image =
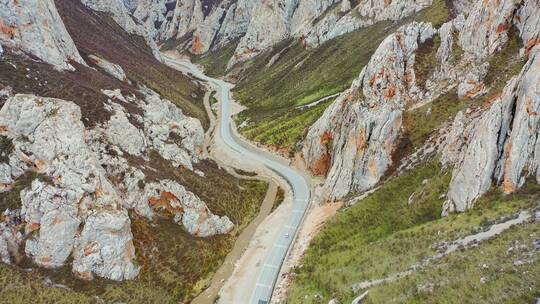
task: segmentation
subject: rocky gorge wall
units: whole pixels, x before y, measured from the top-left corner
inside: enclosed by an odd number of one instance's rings
[[[537,38],[540,31],[538,18],[539,8],[535,1],[485,1],[476,3],[467,16],[461,14],[438,29],[428,31],[428,35],[405,36],[415,24],[405,26],[383,42],[357,80],[328,108],[320,119],[311,127],[304,143],[303,154],[313,173],[326,176],[322,201],[340,199],[352,192],[362,192],[376,185],[393,163],[392,157],[399,140],[406,130],[401,121],[404,111],[411,111],[432,101],[449,90],[457,90],[459,98],[467,100],[486,94],[490,89],[485,80],[490,58],[505,46],[514,28],[522,41],[521,52],[512,55],[527,60],[523,70],[507,84],[502,93],[489,99],[489,104],[470,111],[458,113],[444,145],[442,156],[443,163],[453,168],[453,175],[443,213],[466,210],[494,184],[502,186],[505,192],[513,192],[523,184],[527,176],[537,177],[535,139],[538,134],[536,126],[536,103],[535,89],[538,85],[536,66]],[[436,67],[421,85],[417,86],[417,71],[413,68],[418,47],[427,38],[436,38],[440,40],[435,58]],[[458,63],[450,58],[456,47],[464,51]]]
[[[159,0],[155,1],[139,1],[137,6],[132,1],[127,5],[134,8],[133,15],[142,22],[158,41],[175,40],[179,42],[178,48],[199,56],[212,50],[217,50],[231,43],[237,43],[236,49],[228,64],[229,69],[238,64],[249,60],[278,43],[290,38],[299,39],[308,47],[316,47],[322,43],[342,35],[383,20],[400,20],[432,4],[432,0],[390,1],[361,1],[355,4],[349,0],[276,0],[269,1],[251,0],[225,0],[213,1],[191,0]],[[272,23],[272,31],[267,27]]]
[[[203,178],[206,173],[193,167],[204,160],[204,130],[200,120],[188,116],[176,105],[141,83],[136,84],[130,71],[126,72],[120,65],[100,57],[99,53],[81,56],[53,1],[8,1],[2,3],[0,17],[2,50],[0,59],[13,70],[11,77],[1,79],[0,140],[2,150],[0,160],[0,193],[3,208],[7,202],[10,207],[2,211],[0,227],[0,256],[3,263],[16,264],[25,256],[36,265],[46,268],[58,268],[70,263],[73,274],[82,279],[91,280],[96,276],[118,281],[135,279],[140,271],[132,228],[132,212],[149,220],[157,216],[166,218],[193,237],[202,238],[229,233],[235,226],[228,217],[215,215],[202,199],[177,181],[175,177],[157,173],[151,166],[158,162],[179,170],[186,170]],[[105,114],[97,117],[95,112],[83,112],[80,106],[89,102],[88,97],[74,101],[21,93],[21,84],[11,83],[20,72],[18,65],[40,60],[52,66],[58,71],[24,69],[25,79],[35,79],[36,87],[49,86],[47,78],[64,77],[83,83],[76,91],[91,87],[102,99],[94,99],[92,107],[102,107]],[[130,33],[149,40],[143,28],[137,25],[120,1],[82,1],[89,8],[110,13],[117,24]],[[148,48],[156,53],[157,49],[152,41]],[[85,77],[90,77],[92,81],[84,83]],[[34,83],[28,80],[25,89]],[[88,64],[95,69],[89,73]]]

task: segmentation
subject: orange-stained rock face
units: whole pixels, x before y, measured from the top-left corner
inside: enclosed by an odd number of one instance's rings
[[[507,174],[512,170],[513,163],[510,157],[510,152],[512,149],[512,140],[510,139],[505,145],[505,154],[504,169],[505,175],[503,178],[502,186],[503,190],[504,193],[509,194],[515,192],[517,188],[515,184],[512,182]]]
[[[47,256],[45,256],[41,258],[41,262],[44,266],[45,265],[51,261],[51,258]]]
[[[40,229],[40,224],[38,223],[33,223],[29,225],[29,228],[30,232],[36,231]]]
[[[533,102],[531,97],[529,95],[526,99],[526,110],[529,116],[535,116],[538,114],[534,111],[533,106]]]
[[[391,85],[388,89],[385,96],[385,99],[392,99],[396,94],[396,87],[393,85]]]
[[[330,168],[331,162],[331,157],[328,151],[327,151],[317,160],[309,167],[314,175],[322,176],[326,176]],[[326,148],[324,149],[328,150],[330,145],[333,139],[332,134],[328,131],[323,133],[320,139],[320,144]]]
[[[193,37],[193,38],[191,50],[192,53],[197,55],[202,53],[203,47],[202,43],[199,37],[197,36]]]
[[[494,103],[494,102],[500,98],[501,94],[499,93],[500,94],[496,94],[492,96],[486,100],[486,105],[490,105]]]
[[[475,97],[476,97],[477,93],[479,93],[482,89],[482,85],[480,84],[476,84],[472,83],[470,84],[474,84],[474,87],[465,94],[464,99],[471,99]]]
[[[332,140],[333,139],[332,134],[328,131],[326,131],[321,137],[321,145],[325,145],[329,144]]]
[[[12,189],[12,185],[10,184],[0,183],[0,191],[8,191]]]
[[[375,160],[374,159],[370,159],[368,162],[368,170],[372,177],[373,176],[378,176],[377,169],[377,164]]]
[[[174,201],[178,201],[179,203],[179,199],[173,194],[169,192],[164,191],[159,198],[150,198],[148,204],[154,209],[160,209],[158,208],[164,209],[174,214],[179,213],[183,213],[183,209],[180,207],[172,207],[171,202]]]
[[[531,50],[538,45],[540,45],[540,38],[535,38],[537,39],[532,39],[527,42],[526,47],[526,53],[527,57],[529,57]]]
[[[505,24],[499,24],[497,28],[496,32],[500,34],[507,31],[508,30],[510,25],[507,23],[503,23]]]
[[[90,244],[84,248],[84,255],[87,256],[91,255],[94,251],[94,246],[95,248],[94,244]]]
[[[357,143],[357,155],[363,155],[364,152],[367,147],[367,143],[365,134],[365,130],[362,129],[358,134],[356,141]]]
[[[320,159],[319,159],[311,166],[311,170],[314,175],[322,176],[326,176],[327,175],[330,168],[331,163],[331,159],[330,155],[327,153],[323,155],[322,155]]]
[[[0,34],[3,36],[9,38],[7,39],[12,39],[15,37],[17,33],[15,28],[5,25],[0,19]]]
[[[45,171],[48,165],[47,161],[45,160],[36,160],[35,163],[36,170],[41,173]]]

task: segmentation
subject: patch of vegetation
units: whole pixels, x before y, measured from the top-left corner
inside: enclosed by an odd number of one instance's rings
[[[304,113],[293,110],[297,106],[309,104],[327,96],[341,92],[350,87],[353,80],[357,78],[362,69],[368,62],[372,55],[384,38],[395,31],[400,26],[412,20],[429,21],[438,25],[449,19],[449,12],[444,0],[436,0],[432,6],[420,12],[415,16],[399,22],[383,22],[340,36],[313,49],[305,49],[301,43],[296,41],[285,41],[257,57],[250,64],[249,68],[242,74],[243,78],[234,90],[235,98],[249,108],[240,115],[241,120],[249,120],[251,126],[240,131],[250,139],[281,148],[289,149],[304,136],[303,132],[321,115],[325,108],[322,104],[309,119],[298,119]],[[280,52],[279,57],[272,66],[267,67],[268,61]]]
[[[291,153],[295,153],[296,143],[302,139],[310,126],[320,117],[326,108],[335,99],[331,99],[311,108],[305,109],[293,109],[273,119],[266,119],[258,124],[251,124],[239,130],[248,138],[264,144],[278,147],[287,148]],[[247,117],[246,113],[242,112],[238,118],[241,120]]]
[[[368,253],[365,248],[398,232],[426,222],[432,221],[440,218],[443,200],[440,196],[445,193],[451,177],[448,173],[442,175],[440,166],[436,160],[426,164],[389,181],[378,190],[351,208],[337,214],[335,218],[329,221],[310,246],[304,258],[303,267],[297,270],[297,278],[294,286],[290,291],[290,299],[292,303],[301,303],[300,299],[303,295],[322,292],[325,297],[329,297],[333,294],[337,294],[343,297],[350,296],[350,284],[357,281],[362,270],[369,271],[373,267],[385,269],[390,266],[384,263],[379,266],[365,263]],[[403,254],[408,249],[395,246],[393,253],[397,255]],[[414,202],[409,205],[409,199],[414,192]]]
[[[435,28],[438,28],[451,19],[453,14],[452,9],[453,11],[453,0],[434,0],[432,6],[422,11],[415,20],[419,22],[428,22],[432,23]]]
[[[253,177],[258,175],[257,173],[243,170],[238,168],[233,168],[233,169],[237,174],[248,177]]]
[[[232,57],[237,47],[238,41],[233,41],[227,45],[215,51],[211,51],[201,56],[197,56],[193,58],[193,62],[202,65],[206,74],[212,77],[217,77],[225,75],[226,69],[228,63]]]
[[[341,3],[332,3],[326,10],[326,11],[319,16],[312,20],[311,25],[316,27],[317,23],[318,23],[327,17],[332,15],[336,15],[342,17],[347,12],[342,13],[340,7],[341,7]]]
[[[215,90],[214,92],[212,92],[209,99],[209,104],[212,112],[216,117],[217,115],[216,111],[217,112],[214,108],[214,105],[218,103],[218,101],[215,95],[216,94]]]
[[[315,239],[308,250],[301,268],[296,269],[296,278],[290,291],[287,303],[326,303],[334,296],[343,303],[349,303],[357,294],[353,293],[351,286],[356,283],[386,277],[394,273],[405,271],[410,267],[437,253],[437,243],[449,242],[483,230],[489,225],[522,210],[534,207],[540,195],[540,186],[531,181],[521,190],[511,195],[505,195],[497,189],[492,190],[478,201],[473,209],[465,213],[440,218],[439,213],[450,178],[450,173],[440,173],[440,166],[434,161],[395,178],[375,192],[349,209],[339,213],[321,232]],[[476,259],[477,252],[488,252],[496,248],[502,255],[508,248],[507,243],[499,245],[498,240],[482,243],[478,249],[453,253],[433,266],[418,270],[415,276],[370,289],[368,303],[448,303],[452,302],[483,303],[496,298],[487,293],[478,293],[480,282],[479,277],[472,274],[480,269],[483,262]],[[509,269],[502,280],[495,284],[493,288],[504,286],[498,283],[508,283],[515,298],[527,298],[532,295],[527,286],[531,281],[526,277],[522,277]],[[491,278],[497,281],[499,270],[491,267],[504,259],[499,255],[491,256],[482,254],[490,266]],[[423,293],[419,298],[418,287],[429,283],[440,284],[433,293]],[[454,270],[449,260],[459,261],[464,264]],[[517,232],[522,236],[530,235],[530,230],[524,229]],[[466,269],[471,269],[469,279],[461,273]],[[540,228],[537,224],[535,230],[540,234]],[[494,295],[500,292],[491,289]],[[445,292],[440,295],[437,288]],[[456,291],[463,295],[456,297]],[[475,285],[469,283],[476,279]]]
[[[138,94],[134,89],[119,81],[114,78],[74,62],[72,63],[78,71],[58,71],[48,64],[32,60],[24,56],[7,50],[0,61],[0,86],[11,86],[15,94],[34,94],[38,96],[57,98],[72,101],[80,107],[83,123],[88,127],[110,120],[110,114],[104,106],[109,98],[100,91],[104,89],[119,89],[125,94]]]
[[[438,61],[436,55],[441,43],[440,36],[436,35],[432,38],[431,38],[420,44],[416,52],[414,67],[417,85],[420,87],[425,89],[425,84],[428,79],[435,71],[438,66]]]
[[[174,103],[183,110],[185,114],[199,119],[206,129],[209,125],[209,120],[205,111],[203,101],[204,90],[197,83],[180,72],[168,67],[160,62],[153,56],[152,51],[147,45],[143,37],[127,33],[107,14],[102,13],[91,10],[78,1],[62,0],[55,0],[58,11],[77,47],[84,59],[93,54],[119,65],[123,68],[127,76],[135,85],[140,84],[147,86]]]
[[[174,174],[176,180],[204,200],[211,211],[215,214],[228,216],[235,225],[234,231],[227,235],[222,235],[205,238],[195,238],[190,235],[167,214],[159,214],[151,221],[133,212],[130,212],[131,224],[137,256],[137,262],[141,269],[139,276],[134,280],[120,283],[98,278],[92,281],[83,281],[72,277],[70,264],[55,270],[35,269],[42,277],[48,277],[55,283],[65,285],[72,289],[74,295],[82,294],[89,296],[97,296],[109,303],[123,302],[136,303],[188,303],[210,284],[212,276],[222,263],[226,256],[231,250],[238,235],[257,215],[269,185],[262,181],[243,180],[234,178],[221,169],[213,162],[204,161],[195,168],[205,172],[205,177],[201,177],[191,171],[174,168],[167,162],[152,156],[153,169],[145,171],[149,180],[160,179],[169,174]]]
[[[0,289],[0,298],[2,303],[22,304],[31,303],[52,303],[75,304],[96,303],[91,295],[87,295],[82,293],[66,290],[62,288],[55,288],[44,284],[45,277],[35,272],[23,272],[13,267],[0,263]]]
[[[12,140],[5,136],[0,136],[0,163],[7,163],[9,160],[9,156],[14,149],[13,145]]]
[[[523,67],[527,59],[519,58],[519,51],[522,46],[521,40],[519,37],[519,33],[515,27],[512,27],[509,32],[509,39],[503,48],[503,49],[493,55],[489,60],[489,69],[485,78],[485,82],[487,86],[498,88],[502,91],[502,89],[511,78],[519,73]]]
[[[534,303],[539,296],[538,291],[540,287],[540,261],[532,244],[540,233],[540,228],[538,224],[529,224],[515,227],[495,238],[484,243],[479,247],[447,256],[436,265],[430,266],[407,278],[396,282],[372,288],[365,303],[469,303],[482,304],[505,303]],[[514,261],[527,261],[525,265],[515,266]],[[517,248],[510,252],[509,248]]]
[[[23,175],[16,179],[15,183],[12,186],[11,190],[0,194],[0,210],[4,211],[4,210],[8,209],[12,210],[21,208],[21,200],[20,193],[26,188],[30,187],[32,183],[35,179],[39,179],[45,182],[50,182],[50,180],[44,176],[39,174],[32,171],[28,171]]]
[[[285,192],[283,188],[279,187],[278,188],[277,193],[271,211],[272,212],[278,208],[283,202],[285,198]]]
[[[464,54],[464,51],[459,44],[459,33],[454,31],[453,36],[452,55],[452,61],[455,62],[459,62],[462,58]]]
[[[209,100],[210,105],[212,106],[217,103],[218,103],[218,101],[216,97],[215,98],[215,93],[217,92],[212,92],[212,93]]]
[[[469,101],[458,99],[457,90],[451,90],[451,91],[439,97],[432,102],[425,105],[412,111],[404,111],[403,118],[405,129],[405,136],[409,138],[412,143],[414,148],[419,148],[423,145],[425,141],[432,133],[437,131],[441,127],[443,123],[452,119],[457,113],[468,105]]]

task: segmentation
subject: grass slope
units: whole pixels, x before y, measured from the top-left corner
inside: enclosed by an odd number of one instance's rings
[[[267,184],[263,182],[241,180],[230,175],[211,161],[203,161],[196,165],[196,169],[203,171],[205,176],[200,176],[191,171],[175,168],[156,153],[151,153],[149,160],[133,156],[126,153],[125,157],[131,165],[144,171],[148,181],[168,179],[176,180],[205,201],[210,210],[215,214],[228,216],[236,225],[232,234],[207,238],[195,238],[186,233],[181,226],[174,223],[169,214],[159,214],[152,222],[130,211],[138,264],[141,268],[141,273],[135,280],[121,283],[100,279],[87,282],[76,279],[71,273],[70,260],[63,268],[52,270],[38,269],[25,258],[15,267],[0,265],[0,303],[100,303],[95,297],[109,302],[138,303],[169,303],[188,302],[205,287],[232,247],[238,234],[257,214],[267,190]],[[199,85],[184,75],[163,65],[156,60],[142,38],[125,33],[109,16],[89,10],[78,1],[55,0],[58,9],[83,58],[94,54],[121,65],[134,85],[121,82],[97,68],[87,67],[73,63],[77,70],[60,72],[50,66],[7,49],[0,61],[0,87],[9,86],[13,88],[14,93],[31,93],[42,96],[71,100],[81,107],[83,121],[88,128],[110,119],[110,114],[104,107],[108,98],[101,93],[101,89],[119,89],[125,94],[138,94],[136,84],[143,84],[157,91],[180,107],[185,113],[201,120],[204,124],[208,124],[202,101],[203,92]],[[44,178],[28,172],[17,180],[12,190],[0,195],[0,209],[20,208],[20,192],[36,178]],[[0,137],[0,162],[7,159],[7,152],[13,149],[11,141],[4,137]],[[140,109],[128,103],[121,103],[131,114],[139,114]],[[123,176],[108,176],[112,182]],[[65,287],[53,287],[58,283]]]
[[[304,132],[322,113],[329,103],[325,103],[308,114],[303,111],[293,110],[298,106],[308,104],[347,89],[359,74],[383,39],[393,32],[401,25],[412,20],[427,21],[439,25],[448,19],[449,12],[444,0],[436,0],[432,6],[424,10],[412,18],[395,23],[381,22],[369,27],[346,34],[329,41],[314,49],[305,49],[298,41],[284,41],[271,50],[260,55],[250,63],[250,67],[242,74],[243,78],[234,90],[235,96],[242,104],[249,108],[240,115],[240,120],[249,120],[249,126],[241,131],[250,139],[282,148],[290,148],[303,137]],[[279,53],[279,58],[268,68],[267,63]]]
[[[56,5],[70,35],[73,39],[79,51],[84,58],[92,54],[100,56],[109,61],[121,65],[130,80],[144,85],[156,91],[165,98],[169,99],[182,109],[184,113],[200,120],[206,128],[210,124],[204,109],[203,100],[204,91],[198,85],[189,78],[181,73],[160,63],[152,54],[143,37],[129,34],[119,27],[113,19],[106,14],[93,11],[85,7],[80,1],[62,0],[55,0]]]
[[[234,53],[238,44],[238,41],[234,41],[221,48],[217,50],[212,50],[206,54],[192,58],[193,62],[199,64],[203,66],[206,74],[212,77],[217,77],[221,76],[225,74],[227,65]]]
[[[378,190],[349,209],[339,213],[317,236],[306,253],[303,266],[296,270],[296,278],[290,292],[287,303],[326,303],[334,296],[344,303],[349,303],[357,294],[352,293],[351,284],[369,280],[383,278],[393,273],[405,271],[423,259],[436,254],[436,243],[449,242],[464,236],[481,231],[501,218],[535,206],[540,193],[540,186],[530,183],[516,194],[506,196],[495,189],[480,199],[474,209],[466,213],[440,218],[439,214],[443,200],[441,194],[446,193],[450,177],[449,173],[440,174],[440,169],[435,160],[389,181]],[[481,262],[496,265],[509,247],[508,242],[514,237],[507,233],[500,244],[497,239],[480,245],[478,249],[455,252],[435,265],[421,270],[410,279],[403,279],[391,284],[379,286],[370,291],[368,303],[451,303],[487,303],[487,295],[499,295],[497,288],[506,283],[512,291],[504,297],[496,298],[499,304],[509,298],[531,298],[531,291],[527,288],[534,285],[537,291],[540,284],[537,274],[519,276],[506,260],[502,272],[496,267],[483,271],[484,275],[494,280],[493,285],[480,293],[480,282],[476,273]],[[533,231],[540,232],[537,223],[534,227],[515,230],[516,239],[525,238]],[[417,293],[426,284],[434,284],[432,292]],[[532,269],[540,269],[537,260]],[[496,256],[487,253],[496,251]],[[457,289],[461,295],[455,295]],[[408,203],[410,197],[413,204]]]

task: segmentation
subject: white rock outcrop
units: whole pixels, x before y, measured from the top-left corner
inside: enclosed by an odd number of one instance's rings
[[[90,213],[86,218],[84,227],[77,239],[76,247],[73,253],[73,270],[75,274],[84,279],[93,279],[93,274],[103,277],[118,281],[134,279],[137,275],[140,269],[132,262],[136,259],[129,218],[126,210],[101,211],[95,210]]]
[[[26,224],[27,233],[37,230],[37,235],[28,239],[25,246],[26,254],[32,258],[35,263],[41,266],[49,268],[54,268],[62,266],[71,253],[79,227],[81,220],[78,215],[78,202],[73,195],[57,186],[47,184],[37,179],[32,182],[31,188],[24,190],[21,195],[22,205],[21,213]]]
[[[181,223],[190,234],[201,237],[206,237],[218,234],[225,234],[231,231],[235,225],[226,217],[222,217],[212,214],[206,205],[197,197],[193,193],[186,191],[184,187],[173,181],[165,180],[158,184],[154,183],[147,184],[142,197],[144,201],[149,202],[153,209],[164,209],[174,214],[176,222]]]
[[[0,1],[0,44],[13,48],[20,49],[27,53],[31,54],[61,70],[69,69],[74,70],[73,66],[68,62],[71,60],[84,65],[85,64],[59,15],[53,0],[22,0],[18,1]]]
[[[127,77],[123,69],[120,65],[115,64],[95,55],[89,55],[88,58],[96,65],[110,75],[121,81],[128,81]]]
[[[204,130],[199,120],[184,115],[180,109],[169,101],[163,100],[154,92],[149,91],[145,91],[146,96],[145,103],[141,106],[144,112],[142,122],[144,125],[144,131],[150,145],[159,152],[162,157],[170,161],[176,166],[182,166],[192,170],[192,163],[196,163],[201,157],[204,145]]]
[[[511,26],[516,26],[525,45],[523,55],[529,58],[521,73],[506,84],[501,96],[497,97],[485,111],[477,112],[467,115],[460,113],[455,119],[447,139],[442,155],[442,164],[455,166],[443,214],[461,212],[471,208],[479,197],[489,190],[494,183],[501,186],[505,192],[510,193],[521,187],[527,176],[533,176],[540,182],[536,152],[536,137],[539,131],[536,114],[539,103],[538,89],[540,85],[538,66],[540,62],[538,52],[537,38],[540,31],[540,23],[536,17],[540,15],[540,6],[536,1],[527,0],[519,3],[504,1],[486,1],[477,3],[475,12],[469,16],[460,35],[460,45],[467,50],[466,46],[462,45],[463,41],[475,40],[479,48],[469,49],[469,56],[476,60],[490,55],[500,49],[508,39],[507,35]]]
[[[513,192],[523,185],[527,176],[533,176],[540,183],[540,159],[537,152],[540,148],[537,143],[536,137],[540,132],[540,126],[537,113],[540,106],[540,97],[538,88],[540,88],[540,58],[539,47],[536,47],[527,63],[520,74],[512,79],[505,88],[501,96],[494,101],[490,108],[474,119],[464,128],[462,123],[455,123],[456,129],[448,139],[448,145],[454,148],[444,150],[443,157],[449,160],[455,164],[448,194],[448,200],[445,204],[444,214],[455,211],[464,211],[470,208],[480,196],[489,190],[495,180],[507,194]],[[456,146],[462,147],[456,150]]]
[[[252,20],[252,15],[256,7],[261,4],[261,0],[237,0],[236,2],[231,4],[224,18],[220,29],[217,34],[215,43],[211,48],[215,50],[241,38],[247,32]]]
[[[224,47],[230,43],[238,41],[234,55],[228,64],[228,68],[252,58],[283,40],[291,38],[302,40],[306,46],[315,47],[328,40],[383,20],[400,20],[431,5],[433,0],[381,1],[362,0],[353,8],[350,0],[234,0],[223,0],[216,3],[210,3],[200,0],[154,0],[152,1],[140,1],[134,12],[134,17],[141,21],[156,40],[163,41],[174,39],[180,42],[179,48],[198,55]],[[271,23],[272,29],[267,28]]]
[[[260,5],[253,12],[252,20],[246,33],[240,41],[233,56],[228,64],[228,69],[236,64],[245,61],[254,57],[262,51],[271,47],[275,44],[289,37],[291,29],[291,20],[300,0],[270,0],[268,1],[262,1]],[[272,24],[272,28],[270,31],[267,25]]]
[[[483,59],[500,49],[508,41],[508,31],[511,27],[514,12],[516,8],[516,1],[510,0],[489,0],[485,1],[477,1],[465,22],[464,27],[466,30],[461,31],[459,37],[459,43],[468,56],[472,56],[476,59]]]
[[[49,268],[56,268],[65,264],[69,256],[73,257],[72,272],[84,279],[91,279],[95,276],[116,280],[134,279],[138,273],[130,221],[127,210],[132,209],[151,220],[158,207],[171,211],[171,216],[187,231],[195,236],[204,237],[231,232],[234,226],[227,217],[214,215],[202,200],[179,184],[170,180],[148,183],[144,173],[132,165],[122,156],[127,153],[144,158],[153,148],[174,165],[192,169],[192,164],[200,161],[205,134],[199,121],[185,116],[174,105],[148,90],[144,90],[145,100],[138,100],[135,96],[125,97],[118,91],[103,91],[112,98],[109,108],[113,113],[109,122],[91,129],[84,128],[79,107],[72,102],[29,95],[16,95],[8,99],[0,111],[0,135],[12,141],[14,150],[6,156],[9,162],[0,164],[0,177],[6,191],[24,172],[33,171],[40,176],[21,192],[22,207],[20,214],[26,240],[25,253],[38,265]],[[0,226],[0,258],[8,262],[10,244],[23,241],[14,226]],[[141,116],[128,114],[120,104],[129,102],[141,106]]]
[[[394,1],[383,1],[361,0],[354,8],[344,11],[349,5],[342,6],[341,10],[335,10],[325,13],[323,17],[310,27],[308,27],[302,32],[297,32],[297,37],[302,37],[305,44],[311,47],[315,47],[326,41],[361,28],[372,25],[380,21],[389,20],[396,21],[407,17],[423,9],[432,5],[432,0],[416,0]]]
[[[333,104],[326,110],[321,118],[310,128],[304,144],[303,155],[308,166],[314,174],[327,175],[324,187],[325,196],[322,200],[333,200],[342,198],[352,191],[361,192],[373,187],[380,179],[392,163],[392,157],[402,125],[402,113],[405,106],[416,100],[421,92],[416,85],[414,69],[413,70],[415,54],[418,44],[432,38],[435,32],[431,24],[421,23],[412,23],[401,28],[394,34],[384,40],[358,78],[347,91],[341,94]]]
[[[84,225],[84,229],[90,229],[87,219],[89,213],[98,212],[108,213],[121,207],[121,200],[106,177],[103,169],[97,161],[97,157],[85,144],[85,130],[81,120],[80,109],[73,103],[56,99],[42,98],[30,95],[16,95],[8,100],[0,112],[0,125],[4,135],[12,139],[15,146],[15,152],[11,157],[12,171],[33,170],[50,178],[50,184],[35,179],[30,188],[24,189],[21,195],[22,205],[21,216],[26,226],[26,234],[36,231],[26,242],[26,252],[38,265],[46,267],[58,267],[64,264],[78,238],[79,225]],[[106,262],[111,268],[115,265],[132,264],[134,267],[126,267],[122,277],[133,278],[136,274],[134,260],[126,259],[123,253],[117,251],[118,255],[111,255]],[[108,248],[98,245],[96,250],[105,250]],[[117,277],[104,276],[113,280]],[[74,257],[74,265],[78,258]],[[99,239],[102,235],[95,235]]]
[[[16,230],[16,226],[11,223],[0,222],[0,261],[6,264],[12,264],[13,260],[12,256],[15,256],[15,258],[18,258],[18,248],[23,239],[23,234]]]

